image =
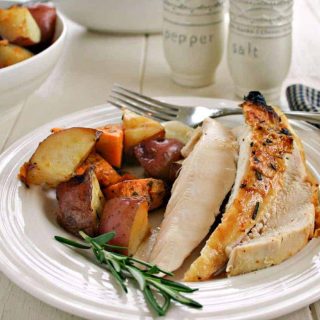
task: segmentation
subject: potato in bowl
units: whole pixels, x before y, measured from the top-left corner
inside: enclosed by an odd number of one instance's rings
[[[65,39],[66,33],[66,26],[61,15],[57,12],[55,22],[53,19],[53,8],[48,11],[43,13],[43,9],[39,10],[39,5],[29,9],[22,7],[13,7],[18,9],[0,9],[0,93],[1,97],[0,106],[0,110],[13,106],[26,98],[40,86],[52,71],[61,53]],[[16,22],[19,28],[9,28],[7,24]],[[24,31],[18,31],[21,27]],[[54,21],[54,32],[52,27]],[[33,11],[33,15],[29,12]],[[18,11],[18,18],[16,11]]]

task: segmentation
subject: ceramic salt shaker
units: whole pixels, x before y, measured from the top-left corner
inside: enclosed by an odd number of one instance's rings
[[[288,72],[291,61],[291,51],[292,41],[291,37],[293,0],[230,0],[230,18],[228,44],[228,62],[229,68],[235,87],[236,94],[241,98],[252,90],[257,90],[261,91],[269,102],[279,103],[281,86]]]
[[[172,77],[175,82],[181,85],[191,87],[201,87],[209,85],[213,82],[215,71],[221,59],[223,51],[224,35],[224,0],[163,0],[163,44],[165,56],[172,72]]]

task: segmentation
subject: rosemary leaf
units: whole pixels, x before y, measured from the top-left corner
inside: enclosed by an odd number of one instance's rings
[[[104,249],[105,254],[108,258],[110,258],[108,257],[113,258],[120,261],[126,261],[130,258],[129,257],[124,255],[113,252],[108,251]]]
[[[174,274],[173,273],[162,269],[157,266],[156,267],[158,268],[159,272],[163,273],[165,275],[169,276],[173,276]]]
[[[96,247],[94,243],[93,244],[93,251],[95,255],[97,260],[102,264],[106,262],[106,260],[103,250],[100,249]]]
[[[126,247],[114,245],[106,244],[104,244],[103,247],[106,248],[121,250],[123,250],[127,249]]]
[[[148,266],[146,267],[152,268],[153,266],[153,265],[149,263],[133,257],[130,257],[130,260],[139,264],[143,265],[144,266]]]
[[[158,267],[157,266],[153,266],[145,272],[147,272],[147,273],[151,275],[156,274],[158,274],[160,272]]]
[[[114,259],[109,259],[109,260],[118,274],[119,273],[121,272],[121,267],[118,261]]]
[[[121,288],[122,288],[125,293],[129,292],[128,291],[123,279],[122,278],[114,268],[112,264],[108,259],[106,262],[106,263],[108,266],[110,271]]]
[[[156,274],[161,273],[172,276],[172,273],[161,269],[157,266],[133,257],[129,257],[119,253],[108,251],[107,247],[119,249],[119,247],[110,245],[107,243],[115,236],[114,232],[107,233],[97,237],[93,238],[80,231],[81,236],[88,245],[82,244],[56,235],[55,239],[63,244],[82,249],[89,249],[91,248],[98,262],[106,267],[111,273],[116,281],[126,294],[128,291],[125,280],[130,279],[134,279],[138,284],[140,289],[143,293],[146,300],[151,308],[160,316],[165,315],[170,306],[172,299],[182,304],[195,308],[202,308],[201,304],[179,293],[191,293],[197,290],[180,283],[157,276]],[[162,305],[158,301],[157,296],[162,297],[164,301]]]
[[[253,212],[252,217],[253,220],[255,220],[257,216],[259,209],[260,203],[258,202],[256,202]]]
[[[153,292],[152,291],[148,285],[147,284],[143,292],[144,296],[146,300],[150,305],[156,312],[158,315],[159,316],[164,316],[166,312],[159,304],[154,296]],[[169,305],[170,303],[170,298],[169,300]]]
[[[115,235],[115,232],[107,232],[109,233],[105,233],[96,237],[92,238],[93,241],[97,243],[101,246],[107,245],[106,244],[106,243],[113,239]]]
[[[166,314],[170,306],[170,302],[171,302],[170,296],[163,292],[161,293],[164,298],[164,300],[165,300],[163,305],[162,307],[164,314]]]
[[[136,268],[132,266],[128,266],[127,264],[126,268],[131,274],[135,280],[136,280],[139,285],[141,291],[143,291],[145,289],[146,283],[144,276],[141,271]]]
[[[91,246],[85,245],[74,241],[60,236],[56,236],[53,238],[59,242],[67,245],[70,246],[77,248],[84,249],[91,249]]]
[[[152,273],[155,269],[156,270],[158,271],[155,273],[159,273],[161,272],[166,275],[171,276],[173,276],[173,273],[162,269],[157,266],[154,265],[149,263],[136,258],[130,257],[130,261],[131,260],[144,266],[146,266],[150,268],[149,270],[151,270],[153,267],[153,269]]]
[[[92,238],[87,235],[87,234],[82,231],[79,231],[80,236],[87,242],[90,243],[90,242]]]
[[[153,286],[159,289],[160,291],[164,292],[169,295],[172,299],[190,307],[197,308],[202,308],[202,305],[195,301],[189,298],[182,295],[178,292],[160,283],[153,280],[147,279],[150,281],[147,281],[153,285],[151,286]]]
[[[194,292],[198,290],[198,288],[191,288],[185,285],[178,282],[177,282],[162,278],[159,279],[161,283],[171,287],[173,289],[179,292],[190,293]]]

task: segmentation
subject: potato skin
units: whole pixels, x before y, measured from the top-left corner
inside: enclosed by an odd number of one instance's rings
[[[107,199],[110,199],[120,197],[137,197],[135,196],[143,197],[147,201],[149,206],[149,210],[153,210],[161,206],[166,195],[166,189],[164,184],[162,180],[155,179],[151,178],[143,179],[126,180],[113,185],[103,190],[103,192]]]
[[[99,205],[101,212],[104,203],[104,199],[99,187],[99,184],[94,181],[96,178],[93,170],[89,168],[84,175],[74,177],[68,181],[60,183],[57,187],[56,192],[59,208],[57,215],[57,221],[63,228],[74,235],[79,236],[79,231],[82,230],[91,236],[95,235],[97,231],[97,215],[99,214],[98,209],[93,207],[94,202],[100,202]],[[94,190],[94,188],[99,188],[99,190]],[[97,197],[94,200],[93,197]]]
[[[50,43],[52,40],[54,35],[56,22],[56,16],[57,18],[56,9],[53,7],[49,6],[45,4],[38,3],[31,6],[28,6],[29,11],[38,25],[40,29],[41,33],[41,38],[40,43]]]
[[[174,162],[170,164],[169,174],[168,181],[173,182],[175,181],[178,176],[180,171],[182,167],[183,160],[179,160],[179,161]]]
[[[152,177],[166,180],[170,180],[170,168],[171,164],[181,159],[181,150],[184,144],[178,140],[174,139],[164,139],[162,140],[152,140],[144,141],[138,145],[134,149],[134,153],[140,164],[144,169],[147,174]]]
[[[111,199],[106,202],[100,222],[98,233],[101,234],[112,231],[115,231],[116,235],[109,243],[110,244],[128,248],[120,252],[126,255],[130,255],[134,254],[141,242],[149,231],[149,226],[147,216],[148,205],[146,201],[143,197],[122,197],[120,198],[115,198]]]

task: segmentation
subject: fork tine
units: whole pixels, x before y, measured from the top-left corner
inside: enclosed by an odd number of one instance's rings
[[[138,99],[132,96],[126,94],[122,92],[115,88],[113,88],[112,91],[112,93],[116,94],[122,98],[126,98],[125,100],[129,99],[128,100],[128,102],[134,102],[134,104],[140,105],[146,107],[148,111],[154,111],[159,113],[160,116],[162,114],[167,115],[172,117],[176,117],[177,116],[177,112],[174,112],[166,108],[152,104],[148,102],[147,103],[142,100],[143,99]]]
[[[136,100],[128,96],[128,98],[123,97],[122,94],[116,95],[112,95],[111,93],[110,97],[126,105],[131,105],[131,107],[134,107],[140,110],[140,111],[158,118],[168,121],[172,120],[176,118],[176,115],[172,115],[165,113],[152,109],[147,105]]]
[[[158,118],[145,113],[145,112],[139,110],[135,108],[133,108],[129,105],[127,104],[126,103],[125,108],[142,116],[146,116],[153,119],[157,121],[163,121],[163,120]],[[124,106],[116,102],[111,100],[107,100],[107,102],[121,110],[123,110]]]
[[[124,107],[119,104],[113,101],[109,100],[107,100],[107,103],[111,104],[113,106],[121,110],[124,109],[122,108]]]
[[[121,110],[122,111],[125,107],[122,105],[112,100],[107,100],[108,103],[117,108]],[[126,105],[126,109],[127,109],[136,113],[143,116],[146,114],[144,113],[139,111],[131,108],[130,105],[128,108]]]
[[[114,87],[116,87],[130,94],[145,100],[146,103],[146,101],[156,106],[161,106],[165,108],[167,108],[174,112],[178,112],[179,110],[179,108],[177,106],[157,100],[141,94],[135,92],[125,88],[117,84],[114,84]]]
[[[123,103],[125,107],[131,106],[131,109],[134,109],[144,113],[144,115],[162,120],[163,121],[169,121],[174,119],[174,117],[163,114],[156,111],[153,111],[148,108],[141,105],[134,104],[130,102],[128,101],[130,100],[125,100],[116,96],[110,95],[110,97],[116,101]]]

